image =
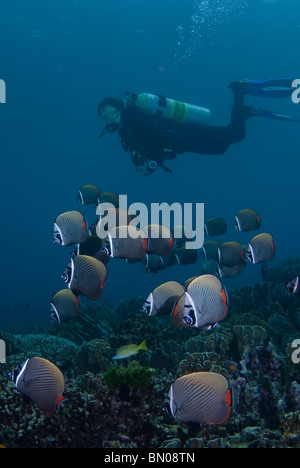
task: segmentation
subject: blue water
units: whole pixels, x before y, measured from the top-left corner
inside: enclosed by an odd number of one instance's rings
[[[77,189],[84,184],[97,184],[102,191],[114,191],[128,195],[129,202],[205,202],[205,217],[222,216],[228,221],[229,228],[224,240],[238,240],[246,243],[252,236],[237,233],[231,228],[235,212],[253,206],[261,212],[263,219],[263,230],[273,233],[276,243],[276,255],[271,265],[289,257],[299,255],[299,155],[300,139],[299,124],[280,122],[259,118],[247,122],[247,139],[229,148],[224,156],[181,155],[169,164],[173,171],[171,175],[159,170],[150,178],[145,179],[138,176],[128,154],[122,150],[115,134],[97,138],[103,127],[97,115],[98,102],[109,95],[122,98],[125,91],[159,93],[176,99],[211,108],[213,124],[226,125],[229,121],[233,95],[227,87],[230,81],[245,78],[300,77],[298,0],[271,1],[249,0],[230,1],[154,0],[115,0],[108,2],[97,0],[12,0],[0,9],[0,78],[6,81],[7,103],[0,106],[1,158],[1,277],[0,328],[31,326],[48,321],[49,302],[53,294],[65,286],[60,276],[68,262],[71,250],[52,244],[53,220],[64,211],[81,208],[92,223],[96,218],[94,210],[82,208],[76,201]],[[109,275],[101,301],[114,305],[120,298],[149,293],[157,285],[170,279],[181,281],[200,272],[201,260],[197,265],[169,268],[155,275],[147,274],[140,265],[129,265],[113,259],[108,263]],[[252,104],[300,116],[300,108],[288,99],[268,101],[251,97],[246,100]],[[241,276],[225,280],[228,288],[261,280],[260,266],[249,265]]]

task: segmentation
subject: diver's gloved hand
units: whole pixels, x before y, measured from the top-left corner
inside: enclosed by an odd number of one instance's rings
[[[152,161],[147,160],[143,160],[142,164],[141,164],[136,167],[136,172],[137,170],[138,174],[144,177],[148,176],[152,174],[153,174],[157,167],[157,163],[155,161],[151,160]]]

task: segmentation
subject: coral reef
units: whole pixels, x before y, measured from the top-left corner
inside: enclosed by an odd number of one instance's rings
[[[4,331],[0,335],[7,345],[7,364],[0,364],[0,445],[7,447],[55,447],[160,448],[171,449],[181,448],[270,447],[300,447],[300,365],[292,361],[293,341],[299,339],[300,321],[300,300],[286,291],[283,282],[289,263],[285,262],[272,271],[272,281],[240,287],[230,292],[230,306],[228,316],[219,327],[207,331],[174,327],[169,317],[146,317],[138,311],[146,298],[123,299],[114,309],[93,303],[84,305],[79,317],[38,334],[14,335]],[[223,426],[201,426],[181,424],[165,411],[164,402],[172,382],[182,375],[198,371],[215,371],[227,376],[234,399],[230,419]],[[66,380],[65,401],[53,417],[46,417],[31,403],[26,403],[8,376],[9,371],[34,354],[49,359],[63,371]],[[116,363],[112,359],[117,348],[127,343],[139,343],[145,339],[149,350]]]
[[[111,329],[109,325],[109,318],[111,314],[110,310],[101,305],[96,302],[91,302],[80,307],[80,314],[77,318],[72,318],[65,322],[58,324],[56,323],[52,328],[50,332],[52,334],[69,340],[77,344],[81,344],[86,341],[89,341],[95,338],[100,338],[111,332]]]
[[[295,277],[299,275],[300,267],[300,257],[294,257],[285,260],[280,263],[269,268],[266,268],[263,272],[263,280],[270,282],[282,283],[286,284],[290,281]]]
[[[141,387],[144,388],[149,388],[152,384],[154,375],[158,374],[157,373],[156,369],[149,367],[142,366],[138,361],[131,361],[127,367],[120,365],[116,365],[112,367],[106,372],[103,375],[104,380],[108,387],[119,387],[119,393],[121,400],[130,400],[132,397],[136,389]]]
[[[80,347],[74,343],[64,338],[53,336],[49,334],[37,334],[13,335],[6,333],[1,334],[6,343],[7,349],[7,362],[11,367],[20,365],[27,359],[35,356],[39,356],[49,360],[56,364],[63,372],[74,372],[73,364],[78,358]]]

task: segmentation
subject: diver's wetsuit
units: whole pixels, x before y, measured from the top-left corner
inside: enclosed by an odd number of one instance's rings
[[[137,166],[141,164],[143,158],[150,160],[154,160],[159,165],[163,165],[164,160],[173,159],[179,154],[190,152],[215,155],[225,153],[229,146],[244,139],[246,135],[245,126],[245,122],[251,115],[251,108],[243,104],[243,97],[235,93],[231,117],[231,123],[227,126],[214,126],[191,123],[178,123],[165,118],[158,114],[153,115],[136,106],[131,102],[126,104],[121,114],[121,124],[118,131],[121,142],[124,149],[131,152],[133,163]]]

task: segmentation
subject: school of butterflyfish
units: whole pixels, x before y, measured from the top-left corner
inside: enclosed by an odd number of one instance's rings
[[[119,207],[119,195],[113,192],[101,192],[96,185],[84,185],[78,190],[77,199],[80,204],[100,206],[107,202],[113,212],[115,224],[105,231],[103,224],[107,221],[102,214],[90,225],[79,209],[61,213],[54,221],[53,243],[72,249],[69,262],[61,276],[67,287],[55,293],[51,300],[50,319],[55,323],[61,323],[80,314],[80,301],[82,297],[91,300],[98,300],[104,290],[108,272],[107,265],[111,259],[121,259],[129,263],[142,263],[147,272],[156,272],[167,267],[196,263],[199,251],[185,247],[184,226],[176,226],[171,229],[155,224],[137,228],[133,221],[133,217]],[[206,239],[200,250],[204,260],[201,272],[181,283],[174,280],[163,283],[152,290],[139,311],[149,317],[168,316],[172,326],[210,331],[227,317],[229,306],[228,294],[222,282],[223,278],[239,275],[247,264],[264,264],[275,256],[275,244],[273,235],[268,232],[257,233],[245,246],[236,240],[222,242],[213,238],[227,233],[227,223],[221,216],[206,220],[204,228]],[[228,381],[223,375],[213,372],[195,372],[180,377],[172,383],[166,401],[166,409],[179,421],[185,423],[212,424],[223,424],[229,419],[231,408],[231,392]],[[49,416],[54,414],[62,401],[65,386],[63,374],[54,364],[40,357],[32,357],[11,372],[16,387],[25,399],[32,401],[45,414]],[[261,228],[262,220],[260,213],[254,208],[239,210],[234,216],[233,225],[236,231],[256,231]],[[125,359],[148,349],[145,340],[139,344],[127,344],[117,349],[113,360]],[[287,284],[288,291],[300,295],[299,276]]]

